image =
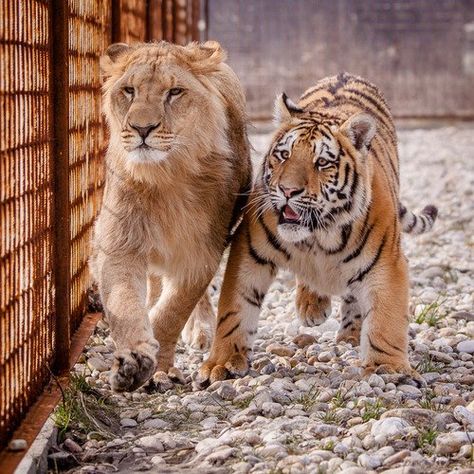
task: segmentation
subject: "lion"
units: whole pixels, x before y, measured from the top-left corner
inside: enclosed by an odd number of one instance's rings
[[[175,346],[184,326],[183,339],[203,349],[208,347],[215,328],[215,319],[206,289],[217,270],[231,231],[239,216],[251,184],[251,169],[244,96],[237,76],[225,62],[226,54],[217,42],[192,43],[184,47],[163,42],[131,45],[112,44],[101,59],[101,67],[105,80],[103,91],[104,112],[110,131],[110,140],[106,158],[106,181],[102,206],[94,228],[90,266],[97,284],[116,349],[111,374],[111,387],[117,391],[132,391],[146,383],[155,373],[179,379],[182,375],[174,367]]]

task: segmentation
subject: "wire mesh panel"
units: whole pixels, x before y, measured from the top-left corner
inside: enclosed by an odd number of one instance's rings
[[[121,0],[120,23],[120,37],[122,42],[129,43],[144,41],[147,39],[147,0]]]
[[[101,84],[99,66],[99,57],[111,42],[110,20],[111,12],[110,3],[99,0],[85,2],[81,0],[69,0],[69,144],[69,182],[71,253],[70,271],[71,275],[71,330],[75,330],[80,323],[83,313],[87,289],[91,285],[87,265],[92,225],[99,210],[104,176],[104,159],[106,144],[105,127],[101,112]]]
[[[38,0],[2,0],[0,21],[0,88],[2,131],[0,135],[0,207],[1,300],[0,334],[0,445],[4,444],[14,428],[43,387],[52,357],[54,339],[52,267],[51,263],[52,221],[52,172],[50,160],[49,87],[49,19],[47,2]]]

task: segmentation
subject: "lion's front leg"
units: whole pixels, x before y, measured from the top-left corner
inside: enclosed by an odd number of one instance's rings
[[[157,370],[160,372],[168,373],[174,364],[175,349],[178,338],[195,307],[205,292],[210,281],[211,277],[207,278],[203,281],[191,285],[177,281],[168,277],[162,277],[162,291],[158,302],[154,305],[149,314],[154,334],[160,345],[160,352],[158,357]]]
[[[105,315],[109,323],[112,337],[116,346],[115,358],[111,371],[110,383],[112,388],[117,391],[133,391],[149,380],[153,374],[155,370],[159,348],[159,343],[154,337],[145,306],[146,282],[146,262],[134,255],[111,256],[101,253],[97,256],[96,269],[96,277],[98,281],[104,308]]]

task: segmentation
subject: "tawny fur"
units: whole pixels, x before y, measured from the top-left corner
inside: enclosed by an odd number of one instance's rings
[[[341,324],[337,339],[361,345],[361,356],[366,372],[381,371],[399,372],[418,378],[408,362],[408,272],[400,241],[401,225],[406,211],[399,202],[399,184],[396,134],[391,115],[383,97],[375,86],[361,78],[347,74],[322,80],[302,95],[298,104],[292,102],[283,94],[276,102],[276,118],[279,126],[263,164],[250,198],[250,206],[232,246],[219,302],[217,331],[209,358],[200,369],[201,383],[209,383],[224,377],[246,374],[248,368],[248,358],[257,329],[259,311],[266,292],[279,267],[295,272],[299,283],[296,304],[300,317],[306,325],[320,324],[329,315],[331,295],[342,296]],[[436,217],[435,208],[424,211],[424,230],[428,230]]]
[[[102,208],[95,226],[91,267],[98,284],[106,315],[117,350],[111,378],[112,387],[117,390],[133,390],[148,380],[155,370],[167,372],[173,365],[176,341],[194,309],[187,340],[205,348],[214,329],[215,321],[206,291],[220,261],[231,228],[239,214],[239,196],[247,191],[251,180],[249,149],[246,131],[245,102],[238,79],[224,62],[225,54],[217,43],[191,44],[185,47],[160,42],[133,46],[113,44],[101,60],[104,78],[104,111],[110,130],[110,142],[106,158],[106,183]]]

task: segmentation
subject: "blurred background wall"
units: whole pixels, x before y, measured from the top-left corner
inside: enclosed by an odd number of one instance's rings
[[[229,52],[229,62],[244,84],[252,120],[270,118],[275,95],[284,90],[294,99],[320,78],[346,71],[362,75],[380,86],[397,117],[424,118],[474,118],[474,0],[218,0],[207,0],[206,8],[207,38],[219,40]]]

